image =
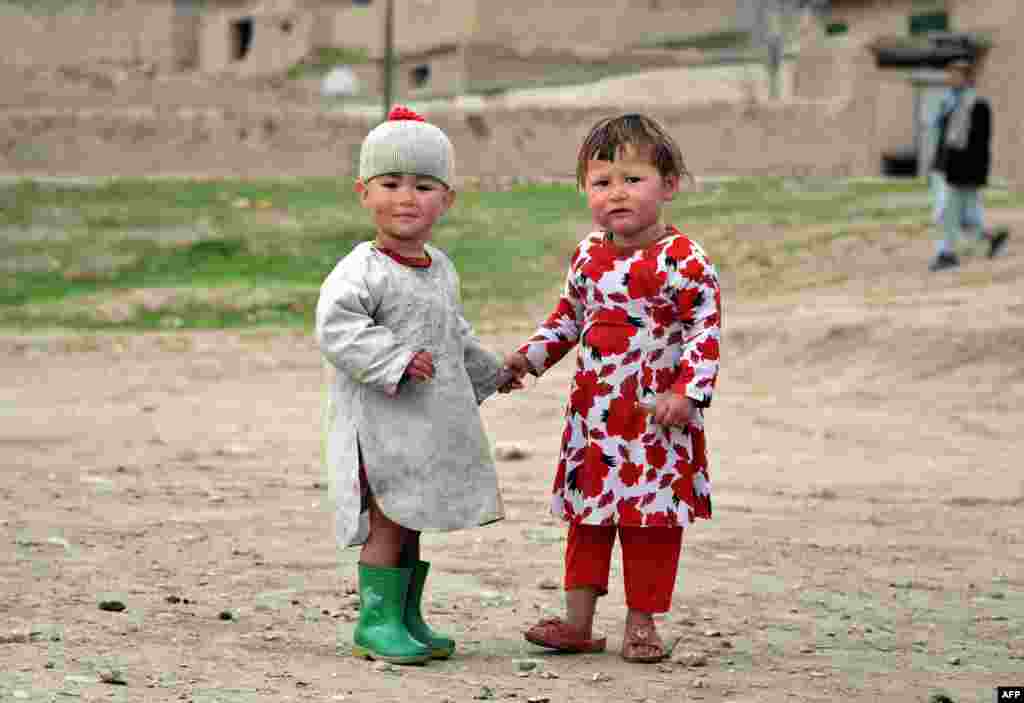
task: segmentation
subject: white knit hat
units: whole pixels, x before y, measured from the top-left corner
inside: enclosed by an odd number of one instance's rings
[[[433,177],[452,188],[454,173],[454,152],[451,142],[441,129],[425,121],[423,117],[402,106],[395,106],[388,115],[388,120],[371,130],[362,143],[360,154],[359,177],[364,182],[379,175],[391,173],[406,173]]]

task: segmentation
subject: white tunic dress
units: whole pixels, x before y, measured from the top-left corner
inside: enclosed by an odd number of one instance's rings
[[[361,452],[369,488],[385,515],[399,524],[412,530],[452,530],[485,524],[504,517],[493,459],[477,405],[496,391],[502,361],[482,347],[461,312],[458,277],[450,260],[437,248],[426,246],[432,262],[428,268],[405,266],[365,241],[339,262],[322,285],[316,313],[316,335],[321,350],[332,370],[326,407],[326,463],[336,517],[337,540],[342,546],[364,543],[369,529],[359,481],[359,458]],[[431,352],[436,376],[428,381],[402,380],[406,367],[419,349]]]

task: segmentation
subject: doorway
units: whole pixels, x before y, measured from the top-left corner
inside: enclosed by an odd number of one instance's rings
[[[248,55],[250,51],[253,39],[254,27],[253,19],[250,17],[246,17],[232,21],[230,27],[231,55],[233,61],[243,61]]]

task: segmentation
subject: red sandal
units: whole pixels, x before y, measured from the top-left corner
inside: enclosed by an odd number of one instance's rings
[[[621,655],[625,661],[633,663],[653,663],[661,661],[668,656],[664,642],[652,626],[642,625],[625,633]]]
[[[542,620],[525,632],[524,636],[526,640],[536,645],[563,652],[572,653],[592,653],[604,651],[606,646],[606,638],[587,638],[577,629],[559,618],[550,618]]]

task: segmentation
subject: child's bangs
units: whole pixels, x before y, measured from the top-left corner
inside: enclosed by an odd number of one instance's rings
[[[626,148],[631,147],[638,149],[655,147],[659,135],[651,131],[640,116],[628,115],[620,118],[607,120],[595,127],[584,146],[588,160],[598,160],[615,161]]]
[[[578,156],[577,175],[578,187],[583,187],[586,175],[588,161],[597,160],[614,162],[620,158],[626,150],[646,151],[649,158],[663,176],[672,175],[683,176],[685,171],[681,155],[671,138],[648,118],[637,114],[632,114],[603,120],[594,126],[582,145]]]

